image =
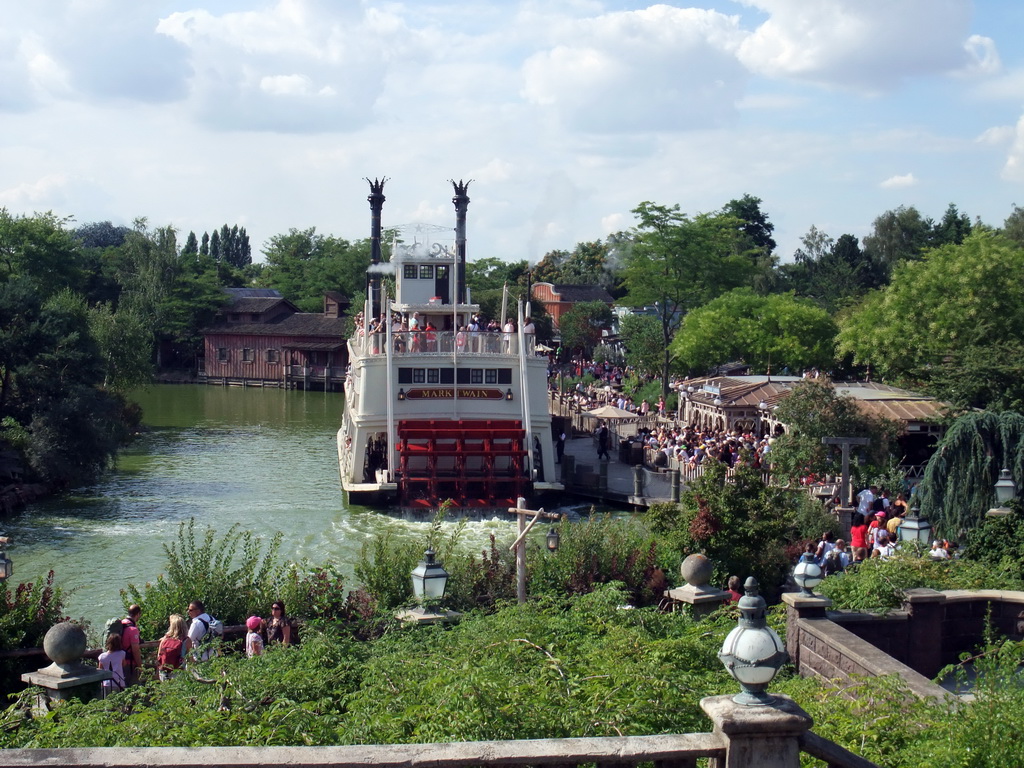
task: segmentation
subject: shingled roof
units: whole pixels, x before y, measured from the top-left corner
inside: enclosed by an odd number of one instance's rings
[[[333,318],[320,313],[296,313],[270,323],[239,323],[206,329],[206,333],[213,334],[272,336],[288,335],[293,336],[318,336],[342,338],[344,328],[345,318]]]
[[[558,297],[560,301],[576,303],[578,302],[597,301],[610,304],[614,301],[610,294],[601,286],[566,284],[553,284],[551,290]]]

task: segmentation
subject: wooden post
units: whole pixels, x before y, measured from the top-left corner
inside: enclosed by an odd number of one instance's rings
[[[858,438],[852,437],[822,437],[821,442],[825,445],[840,445],[842,453],[841,482],[841,498],[843,505],[853,506],[853,497],[850,485],[850,446],[855,445],[863,446],[869,443],[869,438],[863,437]]]
[[[542,508],[538,510],[530,510],[525,508],[526,500],[522,497],[517,497],[517,507],[508,508],[508,513],[517,515],[518,536],[510,548],[516,551],[517,598],[518,604],[524,604],[527,598],[526,583],[527,576],[526,571],[526,538],[528,533],[541,517],[558,520],[561,516],[554,513],[545,512]],[[533,515],[532,520],[527,524],[526,515]]]

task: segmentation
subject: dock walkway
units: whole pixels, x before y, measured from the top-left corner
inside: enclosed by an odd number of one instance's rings
[[[639,507],[648,507],[657,503],[667,503],[673,501],[671,473],[664,471],[657,471],[642,467],[638,470],[633,464],[622,461],[618,452],[613,448],[609,459],[600,461],[597,457],[596,439],[591,435],[581,435],[567,440],[562,465],[557,465],[567,493],[583,498],[619,504],[628,504]],[[639,472],[640,488],[636,487]]]

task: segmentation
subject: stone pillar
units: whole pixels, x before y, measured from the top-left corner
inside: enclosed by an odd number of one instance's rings
[[[562,481],[566,489],[570,488],[574,485],[575,477],[575,457],[568,454],[564,454],[562,460],[561,466],[562,474]]]
[[[678,503],[680,500],[680,469],[674,469],[669,471],[670,489],[670,498],[673,503]]]
[[[800,738],[812,727],[813,719],[788,696],[774,694],[774,704],[762,706],[748,706],[735,703],[730,695],[704,698],[699,704],[713,722],[715,734],[721,736],[726,744],[726,757],[718,763],[719,768],[797,768],[800,764]]]
[[[41,713],[48,711],[51,703],[76,698],[86,701],[99,697],[101,692],[101,682],[112,677],[112,672],[83,664],[81,660],[86,648],[86,635],[81,626],[67,621],[52,626],[44,636],[43,647],[46,654],[53,662],[50,666],[21,676],[22,681],[43,689],[36,699],[36,710]]]
[[[830,599],[817,595],[809,597],[800,592],[782,593],[782,600],[786,605],[786,649],[791,661],[799,673],[801,673],[800,658],[800,651],[801,639],[797,621],[803,619],[827,619],[827,609],[833,604]]]
[[[686,585],[665,591],[665,596],[673,600],[690,606],[693,617],[699,619],[716,610],[729,600],[729,592],[709,586],[709,581],[713,573],[714,563],[703,554],[692,554],[685,558],[680,567],[680,572]]]
[[[633,495],[638,499],[644,496],[644,469],[642,465],[637,465],[633,467]]]
[[[907,589],[903,606],[908,615],[908,629],[907,648],[911,651],[903,661],[919,673],[929,678],[934,678],[944,666],[942,654],[943,623],[946,597],[943,593],[927,588]]]
[[[837,518],[841,533],[841,537],[845,539],[849,542],[849,534],[852,523],[852,517],[856,509],[855,507],[841,506],[834,509]]]

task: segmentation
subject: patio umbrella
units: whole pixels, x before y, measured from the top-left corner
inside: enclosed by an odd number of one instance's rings
[[[605,405],[589,411],[587,413],[596,417],[606,419],[636,418],[639,414],[616,407],[612,405]]]

